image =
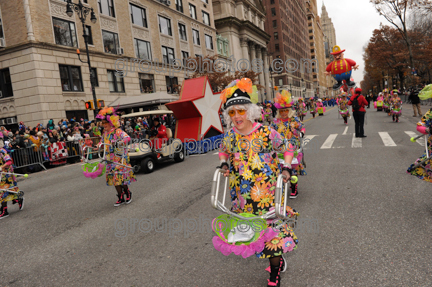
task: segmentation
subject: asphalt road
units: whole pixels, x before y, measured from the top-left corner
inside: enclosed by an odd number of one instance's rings
[[[14,204],[9,207],[10,216],[0,221],[1,258],[0,263],[0,286],[266,286],[268,275],[264,270],[269,262],[252,257],[246,259],[233,255],[226,257],[213,248],[210,221],[221,213],[210,206],[210,189],[213,172],[218,163],[217,155],[211,152],[203,155],[191,156],[181,163],[165,163],[152,174],[138,174],[136,183],[132,183],[133,199],[131,204],[118,207],[113,206],[116,199],[114,187],[106,187],[104,178],[88,179],[83,176],[80,164],[65,166],[34,174],[18,184],[25,193],[25,206],[21,212]],[[301,230],[297,232],[299,239],[298,249],[288,255],[288,271],[282,274],[282,286],[426,286],[432,283],[432,206],[431,185],[405,173],[406,169],[425,150],[420,144],[410,142],[408,132],[415,132],[415,122],[420,118],[412,118],[411,105],[404,105],[404,113],[399,123],[393,123],[390,117],[371,108],[367,110],[366,138],[353,141],[354,120],[349,120],[348,130],[334,107],[323,116],[310,120],[310,114],[306,119],[306,133],[311,139],[306,147],[305,156],[308,175],[300,178],[298,199],[289,199],[288,204],[299,211],[301,217],[317,221],[319,232]],[[195,230],[195,221],[200,227]]]

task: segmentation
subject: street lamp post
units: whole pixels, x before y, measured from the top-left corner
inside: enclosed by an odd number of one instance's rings
[[[273,99],[275,98],[274,91],[274,86],[272,74],[273,71],[271,67],[269,67],[269,69],[271,80],[271,87],[273,98]]]
[[[304,80],[302,77],[301,81],[302,85],[301,83],[302,95],[302,96],[305,100],[304,91]]]
[[[89,55],[88,42],[88,38],[89,36],[86,31],[85,25],[85,21],[88,14],[90,14],[90,21],[94,24],[97,20],[93,8],[85,7],[80,0],[78,4],[72,3],[71,0],[67,0],[66,14],[71,18],[74,10],[77,14],[82,23],[83,31],[83,36],[85,43],[87,57],[87,61],[81,60],[80,55],[79,49],[77,49],[78,59],[83,63],[88,63],[89,69],[90,80],[93,98],[94,104],[94,114],[95,120],[98,113],[97,99],[96,97],[94,83],[94,79],[92,79],[92,69]]]

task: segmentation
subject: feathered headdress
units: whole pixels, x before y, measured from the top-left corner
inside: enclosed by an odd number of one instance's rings
[[[256,104],[258,101],[258,92],[256,86],[252,86],[252,81],[248,78],[242,78],[241,80],[237,79],[231,82],[222,92],[220,98],[223,104],[225,109],[230,106],[236,104],[245,104],[252,103]]]
[[[389,91],[386,87],[383,91],[383,93],[388,93]]]
[[[110,124],[116,128],[120,128],[120,124],[119,119],[120,119],[119,115],[116,114],[117,109],[115,109],[112,107],[106,107],[99,111],[99,112],[96,118],[99,119],[108,121]]]
[[[274,98],[275,106],[278,109],[284,109],[289,108],[292,106],[293,102],[291,95],[287,90],[282,90],[281,93],[277,93],[275,99]]]
[[[298,100],[298,101],[302,101],[303,102],[304,101],[302,97],[301,96]]]
[[[426,86],[419,92],[418,97],[422,100],[428,100],[426,99],[432,98],[432,84],[430,84]]]

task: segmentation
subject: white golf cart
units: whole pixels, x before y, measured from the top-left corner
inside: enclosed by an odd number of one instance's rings
[[[137,139],[132,139],[131,143],[128,147],[130,152],[129,155],[132,166],[139,165],[144,172],[149,173],[153,172],[158,163],[173,160],[176,162],[183,162],[185,157],[183,143],[178,139],[174,139],[171,129],[167,127],[166,130],[168,138],[169,138],[167,142],[162,144],[161,148],[159,150],[155,150],[150,141],[155,137],[151,137],[147,133],[145,138]],[[139,112],[128,114],[122,116],[123,119],[156,115],[166,115],[173,114],[173,112],[168,110],[156,110],[152,111]],[[158,154],[160,155],[158,159]]]

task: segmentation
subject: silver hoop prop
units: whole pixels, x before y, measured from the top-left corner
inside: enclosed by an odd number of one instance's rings
[[[100,144],[98,148],[98,155],[101,159],[102,158],[101,162],[110,163],[108,164],[113,164],[131,169],[135,172],[138,172],[140,168],[141,167],[136,165],[132,167],[131,166],[127,166],[125,161],[126,155],[126,151],[129,150],[135,150],[133,149],[125,147],[122,147],[123,151],[123,153],[122,155],[118,155],[122,157],[122,163],[119,163],[112,161],[106,159],[106,151],[105,146],[112,147],[112,145],[111,144],[101,143]],[[101,156],[101,148],[103,145],[103,156]]]
[[[22,198],[24,194],[24,192],[22,191],[17,192],[7,189],[0,189],[0,191],[5,191],[9,193],[19,194],[17,195],[21,198]]]
[[[211,195],[211,203],[212,207],[234,217],[247,221],[251,220],[251,217],[244,217],[238,214],[231,211],[225,206],[225,202],[227,195],[229,192],[228,184],[229,182],[229,177],[224,177],[222,173],[226,172],[222,169],[218,168],[215,172],[213,177]],[[255,217],[267,220],[268,219],[278,219],[283,221],[288,219],[286,215],[286,204],[288,196],[288,182],[283,185],[283,179],[284,175],[279,175],[275,191],[275,209],[263,215]],[[219,196],[221,187],[221,177],[225,178],[223,185],[222,197],[222,201],[219,200]],[[282,213],[280,207],[281,209],[282,192],[284,192],[284,210]],[[285,223],[283,222],[276,227],[282,227]],[[292,180],[296,179],[294,175]]]

